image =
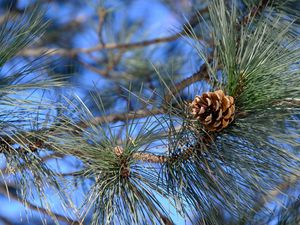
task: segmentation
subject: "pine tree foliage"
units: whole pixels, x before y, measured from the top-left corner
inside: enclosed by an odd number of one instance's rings
[[[30,45],[36,39],[41,36],[47,25],[42,19],[43,14],[38,5],[33,10],[18,16],[7,16],[0,26],[0,65],[1,69],[0,74],[1,79],[0,84],[0,103],[1,111],[0,115],[1,139],[0,137],[1,146],[0,153],[5,156],[6,165],[6,169],[0,171],[1,176],[7,191],[13,189],[10,185],[11,178],[13,178],[18,191],[24,200],[33,195],[38,195],[40,199],[46,199],[44,191],[49,185],[59,187],[54,175],[43,162],[37,153],[37,150],[44,147],[36,137],[36,133],[45,127],[49,127],[48,120],[53,120],[51,115],[56,109],[52,102],[47,99],[47,95],[51,94],[52,89],[64,86],[65,85],[62,78],[51,73],[47,57],[43,55],[35,59],[27,60],[15,57],[18,53]],[[42,204],[48,207],[48,202],[44,201]]]
[[[149,64],[142,60],[143,51],[131,53],[124,61],[132,77],[127,74],[104,74],[117,82],[115,86],[100,90],[96,87],[85,96],[77,94],[64,83],[66,78],[53,72],[51,57],[55,52],[49,51],[36,58],[20,57],[46,29],[42,13],[39,7],[20,16],[7,19],[0,27],[0,64],[1,68],[0,99],[1,110],[0,117],[1,134],[0,153],[5,157],[6,169],[0,172],[7,190],[12,189],[8,179],[12,176],[26,206],[31,197],[37,198],[56,224],[63,222],[77,224],[177,224],[170,212],[170,207],[189,223],[210,224],[270,224],[276,213],[277,224],[296,224],[299,220],[299,199],[287,203],[285,208],[274,212],[266,206],[277,192],[286,192],[285,184],[293,185],[299,180],[300,172],[299,148],[300,144],[300,73],[299,62],[300,58],[298,4],[295,0],[285,1],[242,1],[245,8],[241,8],[238,1],[213,0],[208,2],[207,16],[196,13],[197,26],[190,21],[184,24],[182,31],[169,39],[181,37],[193,49],[195,57],[204,61],[199,70],[191,77],[178,82],[177,70],[170,61],[166,60],[167,65]],[[61,157],[69,157],[77,162],[73,173],[61,173],[58,162],[56,168],[47,164],[45,158],[52,154]],[[73,221],[56,214],[46,193],[48,187],[59,194],[61,207],[77,218]],[[210,129],[204,124],[209,120],[215,120],[222,111],[233,109],[233,121],[220,129]],[[199,120],[192,111],[193,103],[202,96],[206,99],[197,106],[201,115],[210,105],[209,114]],[[56,54],[69,55],[80,60],[80,48],[69,52],[63,49],[56,49]],[[83,187],[84,199],[72,194],[79,186]],[[231,99],[230,107],[218,107]],[[116,47],[107,47],[113,50],[106,55],[112,56]],[[218,98],[221,89],[227,97]],[[114,105],[119,105],[121,113],[115,111]],[[124,50],[131,44],[124,44],[120,49]],[[106,48],[102,42],[98,51]],[[114,62],[107,60],[108,67]],[[90,53],[88,49],[83,49],[84,53]],[[106,37],[99,37],[103,43]],[[58,96],[55,100],[51,99],[53,95]],[[206,34],[210,38],[200,38]],[[143,79],[150,81],[143,84]],[[180,62],[180,56],[175,63]]]
[[[60,129],[45,140],[51,143],[62,143],[56,146],[56,150],[64,154],[71,155],[78,157],[84,164],[79,173],[87,179],[92,179],[93,183],[89,189],[85,200],[82,204],[83,214],[83,219],[89,211],[93,211],[93,215],[91,224],[99,224],[104,223],[111,224],[115,223],[126,224],[143,224],[152,223],[154,224],[163,222],[160,217],[161,213],[166,213],[157,196],[168,196],[163,187],[158,186],[154,181],[157,176],[157,169],[149,165],[145,171],[143,163],[139,162],[137,156],[140,154],[145,154],[152,148],[149,143],[160,139],[162,135],[158,134],[160,127],[154,124],[153,119],[149,118],[141,121],[127,121],[126,126],[122,125],[124,130],[124,137],[118,138],[117,126],[112,128],[109,124],[105,122],[95,125],[90,122],[94,120],[94,115],[82,101],[80,98],[76,97],[73,101],[67,100],[72,106],[72,112],[68,106],[64,122],[65,126]],[[104,110],[100,96],[95,96],[94,101],[100,110]],[[68,119],[70,114],[76,115],[76,119],[80,118],[80,120],[72,122]],[[78,126],[79,122],[83,123],[90,128],[86,130]]]
[[[253,197],[257,192],[271,190],[291,173],[299,174],[299,160],[296,151],[299,147],[299,123],[298,119],[299,111],[298,106],[286,103],[288,99],[299,97],[299,71],[297,67],[299,56],[299,47],[296,40],[289,40],[289,25],[284,29],[277,29],[282,26],[280,17],[272,26],[262,18],[257,21],[252,21],[241,29],[238,21],[239,15],[235,4],[228,11],[223,1],[214,1],[210,7],[210,17],[212,34],[216,48],[214,54],[216,62],[207,65],[210,75],[212,88],[226,90],[229,95],[233,96],[236,102],[236,119],[230,127],[219,133],[207,133],[203,127],[195,125],[195,121],[186,116],[187,112],[170,111],[170,118],[185,115],[182,119],[182,127],[178,134],[173,127],[175,139],[174,150],[175,154],[183,155],[192,148],[193,154],[192,163],[186,162],[182,163],[179,156],[179,163],[166,168],[165,173],[172,190],[181,193],[190,200],[189,205],[196,209],[196,214],[200,211],[211,224],[217,223],[206,208],[209,202],[215,202],[217,209],[219,204],[231,213],[236,213],[238,217],[247,211],[251,210],[256,201]],[[202,46],[196,46],[200,56],[205,57],[207,53],[202,50]],[[191,30],[189,31],[196,40],[197,34]],[[178,121],[174,121],[171,126],[175,127]],[[216,79],[221,72],[221,78]],[[210,200],[207,200],[208,196],[212,196]],[[239,177],[233,180],[233,176]],[[182,105],[181,109],[187,108]],[[206,142],[210,143],[208,148]],[[208,58],[204,61],[209,62]],[[291,135],[283,135],[287,133]]]
[[[284,207],[286,208],[281,209],[281,211],[279,215],[279,225],[290,224],[298,224],[300,223],[299,210],[299,197],[297,198],[287,203],[288,204]]]

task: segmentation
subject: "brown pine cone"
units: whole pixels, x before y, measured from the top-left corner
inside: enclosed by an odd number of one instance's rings
[[[214,92],[208,92],[201,95],[203,96],[196,96],[192,103],[190,105],[191,109],[191,113],[194,118],[200,121],[200,123],[204,126],[206,130],[211,131],[220,131],[225,128],[233,121],[234,117],[235,109],[234,98],[230,96],[226,96],[222,90],[218,90]]]

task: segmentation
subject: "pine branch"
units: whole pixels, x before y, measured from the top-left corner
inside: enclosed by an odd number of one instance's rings
[[[104,50],[111,50],[115,49],[124,50],[139,48],[157,44],[175,41],[185,35],[186,31],[187,24],[195,26],[199,23],[198,16],[199,14],[203,14],[208,12],[208,8],[203,8],[205,9],[198,10],[196,14],[191,17],[190,21],[182,26],[183,30],[175,34],[165,37],[131,43],[125,43],[121,44],[115,43],[111,43],[105,44],[101,43],[95,46],[88,48],[69,49],[57,48],[45,48],[47,47],[37,48],[25,49],[18,54],[24,56],[39,56],[43,54],[52,55],[57,55],[73,57],[77,56],[79,54],[87,54]],[[102,22],[99,22],[101,26]]]
[[[275,188],[273,190],[267,191],[264,195],[259,198],[259,200],[256,205],[252,208],[253,212],[253,213],[258,212],[268,203],[278,196],[279,195],[284,193],[284,191],[291,187],[299,181],[300,177],[300,172],[298,171],[296,171],[296,173],[291,175],[281,183]]]
[[[68,49],[56,48],[46,48],[46,47],[30,49],[26,49],[20,52],[19,55],[22,56],[39,56],[43,54],[52,55],[57,55],[73,57],[77,56],[79,54],[87,54],[104,50],[108,50],[119,49],[121,50],[138,48],[161,43],[173,41],[179,38],[181,36],[179,35],[171,35],[171,36],[144,41],[132,43],[128,43],[120,44],[111,43],[103,45],[102,44],[89,48]]]
[[[258,119],[271,122],[286,121],[284,115],[276,119],[277,113],[273,114],[272,121],[258,115],[251,118],[251,113],[245,114],[245,118],[238,117],[234,124],[223,132],[209,136],[211,141],[206,140],[205,130],[198,124],[193,126],[187,111],[182,112],[182,117],[177,113],[166,109],[177,94],[186,87],[200,80],[210,81],[210,59],[206,65],[201,66],[200,70],[177,84],[166,93],[164,99],[164,105],[154,107],[150,110],[144,109],[116,114],[109,114],[95,118],[86,105],[82,104],[69,104],[76,109],[69,112],[71,122],[61,124],[54,132],[45,130],[35,135],[41,139],[31,140],[26,133],[23,138],[16,141],[8,140],[6,144],[18,144],[19,140],[27,150],[33,152],[47,148],[54,151],[57,156],[70,155],[75,156],[83,162],[86,168],[83,173],[77,173],[84,179],[95,178],[95,182],[87,196],[87,201],[95,210],[92,223],[99,223],[99,221],[133,221],[137,223],[155,217],[152,221],[172,223],[168,218],[164,218],[165,213],[155,194],[159,194],[168,199],[173,197],[174,201],[180,200],[187,201],[191,209],[194,205],[198,212],[205,214],[207,203],[221,202],[225,206],[229,206],[228,211],[237,213],[247,208],[251,201],[250,194],[245,191],[259,191],[260,181],[266,179],[272,184],[299,162],[297,157],[276,145],[276,141],[285,139],[277,136],[283,133],[279,131],[278,124],[263,124]],[[70,50],[62,49],[49,54],[59,54],[71,57],[81,53],[90,53],[106,49],[131,49],[174,40],[180,38],[175,35],[169,37],[133,43],[106,45],[102,43],[92,48],[76,49]],[[230,60],[236,62],[236,55],[229,55],[235,50],[234,46],[239,46],[244,40],[238,38],[229,43],[225,41],[224,46],[229,48],[213,57],[224,56],[226,69],[223,75],[224,84],[217,84],[218,88],[226,84],[226,75],[240,75]],[[241,22],[242,27],[251,22],[250,17],[256,17],[263,8],[268,4],[263,0],[261,5],[253,11]],[[157,187],[154,181],[160,178],[156,168],[152,170],[145,162],[161,164],[162,185]],[[159,147],[164,151],[162,155],[152,153],[153,148],[151,144],[164,139],[172,143],[163,144]],[[124,121],[124,135],[115,135],[113,122]],[[155,124],[151,121],[152,117],[158,120],[162,130],[168,127],[168,135],[163,135],[152,128]],[[289,99],[283,98],[273,98],[279,101],[279,105],[289,102],[294,105],[298,104],[296,99]],[[183,129],[178,132],[174,127],[180,123]],[[239,199],[245,200],[245,204],[238,208]],[[294,139],[286,139],[292,146],[296,145]],[[236,25],[236,19],[233,15],[230,25]],[[223,36],[228,37],[225,32],[218,36],[218,40],[222,40]],[[101,101],[96,104],[99,109],[104,106]],[[75,126],[81,132],[72,132]],[[216,6],[216,12],[224,9]],[[141,125],[143,132],[136,131]],[[228,19],[226,10],[223,19]],[[292,115],[293,106],[291,111],[285,115]],[[268,126],[272,133],[265,130]],[[259,138],[254,135],[261,132]],[[250,36],[254,33],[249,32],[246,36]],[[264,63],[257,63],[256,68]],[[131,213],[124,214],[124,209]],[[149,213],[145,216],[139,217],[144,213]],[[279,68],[275,64],[274,71]],[[163,147],[167,147],[168,155]],[[278,195],[273,191],[270,195]],[[117,205],[116,211],[111,210]],[[195,160],[189,160],[193,155]],[[217,70],[224,69],[218,66]],[[131,138],[135,135],[137,140]],[[178,142],[183,139],[183,144]],[[114,147],[120,142],[120,146]],[[45,214],[51,213],[45,210]],[[203,149],[209,150],[204,153]],[[236,205],[230,204],[235,201]],[[269,175],[273,173],[274,178]]]
[[[259,6],[253,6],[250,10],[248,14],[248,15],[245,16],[240,22],[240,24],[244,26],[248,24],[264,10],[272,1],[273,0],[260,0],[260,1],[258,5]]]
[[[29,209],[40,212],[41,213],[45,215],[47,215],[61,221],[71,225],[83,225],[82,223],[75,220],[70,219],[65,216],[60,215],[49,210],[35,205],[23,199],[21,200],[19,196],[13,192],[7,192],[7,188],[5,186],[1,185],[0,187],[0,191],[3,195],[7,195],[8,198],[19,202],[24,205]],[[14,187],[9,186],[8,189],[14,189]]]
[[[163,113],[163,110],[161,109],[155,108],[151,110],[147,110],[143,109],[137,111],[129,112],[118,114],[111,114],[99,117],[95,117],[92,121],[88,121],[88,123],[84,122],[79,123],[78,126],[82,128],[86,128],[91,125],[101,124],[106,123],[112,122],[123,121],[141,118],[145,117],[150,116],[161,114]]]
[[[208,81],[210,78],[208,73],[208,69],[206,64],[204,64],[200,67],[199,71],[196,72],[187,78],[178,83],[173,87],[170,89],[169,93],[166,94],[165,98],[165,102],[169,102],[175,95],[185,88],[198,81],[205,80],[203,81]]]
[[[0,216],[0,222],[1,220],[4,224],[5,225],[14,225],[12,221],[8,220],[6,217],[2,216]]]
[[[106,122],[111,122],[124,121],[132,119],[136,119],[154,115],[163,114],[165,110],[157,108],[155,108],[151,110],[146,110],[142,109],[137,111],[129,112],[118,114],[112,114],[99,117],[97,117],[92,121],[90,121],[90,124],[100,124]],[[207,68],[204,63],[200,68],[201,69],[189,77],[179,82],[166,94],[165,98],[165,102],[169,102],[173,97],[175,95],[182,90],[192,84],[198,81],[204,80],[208,80],[209,78],[207,70]],[[87,128],[87,124],[81,123],[77,125],[83,128]]]

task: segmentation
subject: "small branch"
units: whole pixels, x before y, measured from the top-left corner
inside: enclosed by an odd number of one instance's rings
[[[49,216],[52,217],[54,216],[57,219],[63,222],[73,225],[81,225],[83,224],[79,222],[66,217],[52,212],[51,211],[41,207],[34,205],[33,204],[29,202],[24,200],[22,202],[20,199],[17,195],[11,192],[9,193],[7,193],[7,189],[5,187],[1,186],[0,187],[0,192],[5,195],[9,197],[8,198],[22,203],[23,205],[25,201],[25,206],[29,209],[37,211]]]
[[[197,72],[193,74],[189,77],[176,84],[175,87],[171,88],[170,93],[168,93],[165,97],[165,102],[169,102],[172,98],[172,97],[185,88],[194,83],[198,81],[205,80],[209,80],[209,76],[206,63],[205,65],[204,63]]]
[[[82,54],[87,54],[95,52],[98,52],[102,50],[107,50],[118,49],[123,50],[128,49],[132,49],[149,46],[155,44],[164,43],[174,41],[185,35],[186,31],[186,27],[190,28],[195,26],[199,23],[198,18],[199,14],[203,14],[208,12],[208,8],[203,8],[205,9],[198,10],[196,14],[191,17],[190,21],[183,25],[181,31],[175,34],[169,36],[142,41],[138,42],[130,43],[123,43],[121,44],[117,43],[113,43],[105,44],[101,43],[93,47],[87,48],[68,49],[60,48],[48,48],[46,47],[25,49],[18,54],[24,56],[39,56],[43,54],[52,55],[58,55],[65,56],[74,57],[79,54],[84,53]],[[99,24],[102,26],[104,24]]]
[[[167,161],[168,159],[169,158],[165,156],[161,156],[155,155],[151,153],[135,152],[137,153],[133,153],[132,158],[136,160],[145,161],[143,162],[158,163],[163,163]],[[124,151],[122,147],[120,146],[116,146],[113,151],[117,157],[121,157]]]
[[[13,223],[9,220],[3,216],[0,216],[0,221],[2,221],[4,225],[13,225]]]
[[[299,181],[300,176],[300,172],[297,173],[291,176],[286,180],[280,184],[275,188],[274,189],[269,191],[268,193],[263,196],[258,199],[260,199],[257,203],[253,208],[253,212],[257,212],[261,210],[265,205],[265,204],[269,203],[269,202],[280,194],[281,194],[286,190],[293,185],[298,181]]]
[[[251,218],[255,217],[256,213],[263,209],[265,205],[281,194],[290,187],[299,181],[300,176],[300,172],[298,170],[297,173],[291,176],[286,180],[281,183],[275,188],[267,192],[264,196],[260,196],[256,204],[252,207],[251,212],[250,212],[242,217],[240,221],[240,223],[242,223],[249,218]]]
[[[173,41],[182,36],[178,34],[177,34],[166,37],[153,39],[139,42],[118,44],[114,43],[113,43],[102,45],[104,44],[99,44],[93,47],[87,48],[68,49],[58,48],[49,48],[43,47],[39,48],[25,49],[18,54],[18,55],[25,56],[39,56],[43,54],[52,55],[58,55],[65,56],[74,57],[79,54],[86,54],[103,50],[121,49],[122,50],[127,49],[131,49],[149,46],[155,44],[156,44]]]
[[[183,160],[183,161],[187,160],[192,156],[195,151],[199,151],[198,149],[198,145],[194,145],[196,146],[191,146],[180,153],[176,155],[169,156],[163,155],[158,155],[151,153],[140,152],[136,152],[132,154],[132,158],[135,160],[152,163],[158,163],[173,162],[177,160]],[[199,139],[199,144],[200,142],[208,146],[213,140],[213,139],[210,135],[206,134],[204,136]],[[114,149],[114,153],[115,153],[117,157],[121,157],[124,151],[122,147],[117,145]]]
[[[163,156],[157,155],[150,153],[144,153],[140,152],[138,153],[134,153],[133,155],[133,159],[145,162],[154,163],[163,163],[168,161],[169,157],[167,156]]]
[[[86,122],[82,122],[77,125],[82,128],[86,128],[91,125],[95,125],[105,123],[113,122],[130,120],[134,119],[143,118],[149,116],[155,115],[162,114],[164,113],[162,109],[154,108],[155,109],[149,110],[143,109],[136,111],[125,113],[115,114],[111,114],[103,116],[97,117],[87,123]]]
[[[164,110],[159,108],[155,108],[151,110],[149,110],[143,109],[126,113],[112,114],[107,115],[94,118],[92,121],[79,123],[78,126],[82,128],[86,128],[91,125],[95,125],[103,123],[115,122],[141,118],[154,115],[163,114]],[[165,102],[169,102],[175,94],[182,90],[188,86],[198,81],[204,80],[208,80],[209,76],[206,64],[203,64],[200,69],[200,70],[193,74],[189,77],[176,84],[165,97]]]
[[[300,106],[300,99],[298,98],[288,98],[284,100],[279,103],[280,105],[295,106]]]
[[[157,155],[150,153],[145,153],[141,152],[135,153],[133,155],[134,160],[138,160],[151,163],[157,163],[174,162],[177,160],[185,161],[189,159],[196,152],[201,152],[201,150],[200,143],[205,145],[208,146],[212,143],[213,139],[212,135],[205,134],[205,135],[200,138],[199,137],[198,144],[194,145],[192,145],[180,153],[176,155],[168,156],[163,156]]]
[[[87,122],[82,122],[77,125],[82,128],[86,128],[90,126],[91,125],[95,125],[103,123],[107,123],[114,122],[123,121],[141,118],[154,115],[163,114],[165,113],[163,109],[164,108],[155,108],[151,110],[142,109],[135,111],[128,112],[116,114],[112,114],[96,117],[92,120]],[[209,77],[206,64],[203,64],[200,69],[200,70],[195,73],[189,77],[176,84],[174,88],[171,89],[170,93],[168,93],[165,97],[165,102],[169,102],[173,97],[175,94],[182,90],[186,87],[198,81],[204,80],[208,80],[210,78]]]
[[[93,71],[93,72],[106,78],[110,76],[109,75],[108,70],[103,70],[96,67],[85,62],[81,60],[78,60],[78,62],[88,69],[88,70]]]
[[[41,157],[41,162],[44,162],[52,159],[63,158],[65,155],[61,153],[57,152],[53,152],[55,153],[46,156],[42,158]]]
[[[161,212],[158,210],[159,215],[164,224],[165,225],[175,225],[170,219]]]
[[[106,12],[105,8],[99,8],[98,11],[98,19],[99,17],[98,21],[99,19],[98,24],[98,28],[97,33],[98,31],[99,40],[102,45],[105,45],[105,42],[104,42],[102,33],[104,24],[105,18],[107,14],[107,10]]]
[[[253,6],[248,15],[243,18],[240,23],[242,24],[240,25],[246,25],[250,23],[252,19],[253,18],[257,16],[259,14],[267,7],[270,2],[270,0],[261,0],[258,6]]]
[[[155,108],[151,110],[149,110],[141,109],[141,110],[129,112],[127,113],[113,114],[97,117],[92,121],[87,122],[89,123],[82,122],[78,124],[81,128],[86,128],[91,125],[95,125],[97,124],[113,122],[122,121],[141,118],[153,115],[161,114],[165,113],[163,109]],[[175,94],[182,90],[188,86],[198,81],[204,80],[208,80],[209,79],[209,75],[208,73],[206,64],[203,64],[200,69],[200,70],[193,74],[189,77],[176,84],[165,97],[165,102],[169,102]]]

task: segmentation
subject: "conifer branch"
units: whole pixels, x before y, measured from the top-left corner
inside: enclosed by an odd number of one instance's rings
[[[240,23],[244,26],[250,23],[252,19],[258,15],[269,5],[271,0],[260,0],[259,4],[257,5],[259,6],[253,6],[250,10],[248,14],[249,15],[247,15],[242,19]]]
[[[178,113],[168,109],[168,103],[178,98],[178,93],[190,85],[203,80],[213,88],[217,86],[222,88],[240,75],[237,53],[241,49],[241,59],[249,59],[243,55],[245,49],[254,56],[260,55],[247,41],[261,26],[253,23],[253,30],[247,34],[247,38],[236,35],[237,31],[243,32],[243,27],[255,21],[255,17],[268,5],[268,1],[262,0],[260,4],[252,9],[247,16],[238,21],[234,10],[232,18],[221,0],[219,8],[216,0],[211,17],[216,26],[216,33],[220,32],[215,41],[226,39],[224,42],[211,46],[216,58],[214,62],[209,57],[196,73],[168,88],[168,92],[163,96],[163,105],[155,105],[150,109],[144,108],[134,111],[129,106],[126,112],[109,114],[94,118],[94,110],[85,105],[85,99],[75,103],[69,100],[71,110],[64,107],[61,119],[66,121],[56,127],[54,132],[46,125],[45,133],[39,132],[35,137],[34,132],[16,133],[23,137],[15,140],[3,136],[0,153],[11,153],[10,145],[21,146],[11,150],[17,157],[25,155],[25,163],[12,157],[11,161],[16,160],[20,172],[32,159],[24,154],[53,149],[53,155],[38,159],[39,154],[31,154],[36,160],[34,166],[28,169],[32,171],[39,167],[47,175],[48,167],[44,171],[39,164],[54,156],[72,155],[82,161],[85,172],[58,174],[49,170],[49,177],[59,175],[70,175],[82,179],[95,178],[95,184],[85,200],[95,208],[91,224],[96,224],[100,221],[127,221],[139,223],[139,208],[149,214],[140,220],[146,220],[154,215],[156,220],[168,224],[172,223],[159,208],[160,203],[152,193],[156,192],[169,199],[170,191],[176,201],[180,198],[194,206],[201,203],[200,212],[205,211],[208,204],[202,203],[203,199],[213,204],[216,199],[227,204],[227,198],[234,203],[241,201],[247,207],[252,204],[250,194],[243,195],[245,189],[257,191],[264,178],[268,181],[270,173],[276,174],[275,178],[270,178],[270,185],[274,184],[288,173],[289,169],[297,166],[298,158],[276,144],[282,140],[278,124],[293,114],[288,111],[286,117],[274,113],[274,119],[270,121],[263,117],[265,124],[259,123],[260,115],[256,115],[246,121],[251,115],[247,115],[223,133],[210,137],[206,128],[198,124],[194,126],[190,124],[188,112]],[[45,52],[49,55],[59,55],[71,57],[81,54],[90,54],[104,50],[120,49],[124,51],[177,40],[180,36],[194,34],[194,39],[198,39],[195,32],[188,31],[187,27],[193,28],[200,21],[192,17],[188,26],[184,25],[183,31],[167,37],[138,42],[121,44],[113,43],[105,44],[100,36],[100,44],[90,48],[66,49],[60,48],[56,49],[40,48],[22,50],[19,55],[37,56]],[[299,104],[299,99],[293,99],[293,95],[281,95],[277,98],[273,97],[276,93],[271,90],[269,99],[272,104],[265,108],[271,111],[277,106],[290,105],[292,109]],[[262,74],[262,80],[270,84],[263,76],[270,68],[269,56],[258,58],[253,68],[266,65],[263,72],[249,73],[254,78]],[[161,176],[154,170],[148,170],[142,162],[161,164],[163,173],[162,187],[156,187],[153,181]],[[287,188],[286,183],[273,190],[260,202],[258,210],[268,202],[270,196],[278,196],[278,190]],[[150,152],[156,141],[161,141],[158,146],[167,147],[169,152],[161,155]],[[212,82],[210,78],[211,73],[217,72],[220,68],[222,83],[216,79]],[[105,13],[99,15],[98,27],[100,34],[103,27]],[[255,83],[252,94],[253,99],[260,90],[255,87],[265,88],[264,84]],[[212,62],[220,63],[224,59],[222,68],[216,65],[216,71],[209,71]],[[52,216],[50,211],[32,205],[32,210],[38,210],[47,215]],[[95,105],[99,111],[107,105],[100,100]],[[103,74],[110,79],[109,74],[113,67],[109,64]],[[209,150],[196,160],[188,161],[191,157],[198,157],[207,146]],[[295,60],[288,61],[282,54],[278,54],[289,67]],[[266,131],[268,121],[274,129],[274,135]],[[119,135],[114,131],[118,121],[122,121]],[[285,140],[293,147],[299,144],[291,138]],[[273,89],[284,88],[279,82],[274,82]],[[63,220],[60,215],[54,215],[61,221],[70,222],[67,217]],[[131,214],[123,216],[123,209],[130,210]],[[299,93],[296,85],[288,90]],[[115,211],[110,210],[116,205],[123,205]],[[263,34],[261,38],[253,39],[255,44],[264,38]],[[296,178],[292,177],[289,183],[297,182],[298,174]],[[275,46],[272,41],[265,52]],[[252,131],[262,133],[258,138]],[[291,81],[292,76],[285,76],[287,81]],[[226,78],[233,75],[238,75],[231,80]],[[268,100],[258,95],[256,99]],[[164,130],[163,137],[157,129]],[[219,48],[224,47],[225,51],[218,52]],[[274,70],[280,70],[275,62]],[[153,119],[160,120],[157,124],[153,123]],[[72,132],[74,127],[81,132]],[[81,224],[77,221],[71,221],[72,224]],[[214,106],[221,102],[214,100]],[[96,72],[104,72],[88,67]],[[163,185],[171,186],[171,191],[167,188]],[[211,114],[205,118],[213,118]],[[291,119],[291,123],[299,121]],[[168,144],[164,143],[167,136]],[[180,131],[176,132],[179,125]],[[265,40],[267,45],[269,40]]]
[[[13,221],[8,220],[6,217],[2,216],[0,216],[0,222],[1,220],[4,224],[5,225],[15,225],[11,222]]]
[[[21,200],[18,195],[12,192],[7,193],[7,190],[5,186],[1,185],[0,188],[0,193],[7,196],[8,198],[22,203],[23,204],[25,204],[28,209],[34,210],[38,212],[42,213],[51,217],[53,217],[58,220],[66,223],[72,225],[83,225],[81,222],[74,220],[71,219],[53,212],[49,210],[35,205],[23,199]],[[8,189],[14,189],[14,187],[9,186]]]
[[[178,83],[173,87],[171,88],[170,92],[166,94],[165,98],[165,102],[169,102],[173,97],[175,95],[182,90],[187,87],[194,83],[202,80],[207,81],[209,81],[210,78],[208,73],[208,69],[206,64],[202,64],[199,70],[187,78]]]
[[[266,204],[275,198],[279,195],[284,193],[285,189],[286,190],[298,182],[300,177],[300,172],[296,171],[296,172],[297,173],[293,174],[273,189],[269,191],[259,198],[260,199],[257,203],[253,208],[254,213],[255,212],[259,212],[265,205]]]
[[[69,49],[57,48],[51,48],[43,47],[39,48],[25,49],[18,54],[21,56],[39,56],[45,54],[50,56],[51,55],[59,55],[63,56],[74,57],[78,55],[79,54],[89,54],[94,52],[98,52],[103,50],[107,50],[120,49],[118,50],[132,49],[149,46],[155,44],[174,41],[178,39],[182,35],[175,34],[174,35],[168,36],[166,37],[143,41],[131,43],[126,43],[120,44],[112,43],[104,44],[106,45],[101,44],[88,48]]]
[[[294,185],[299,181],[300,177],[300,173],[299,171],[295,171],[297,172],[290,176],[272,190],[268,191],[261,196],[259,197],[257,202],[252,208],[250,214],[250,218],[252,218],[255,214],[263,209],[267,203],[269,203],[279,195],[285,193],[283,192]],[[246,218],[244,217],[240,220],[245,220]],[[249,217],[249,215],[246,216]]]
[[[155,115],[162,114],[164,113],[162,109],[156,108],[149,110],[143,109],[131,112],[115,114],[111,114],[98,117],[96,117],[92,120],[87,123],[86,122],[82,122],[77,125],[82,128],[86,128],[91,125],[95,125],[100,124],[113,122],[130,120],[135,119],[142,118]]]
[[[104,50],[111,50],[116,49],[123,50],[139,48],[162,43],[171,42],[176,40],[182,37],[186,32],[185,30],[188,24],[195,26],[197,25],[199,21],[198,18],[199,14],[203,14],[208,12],[208,6],[206,8],[199,10],[191,17],[190,21],[183,25],[183,29],[179,32],[169,36],[142,41],[131,43],[109,43],[107,44],[101,43],[95,46],[87,48],[68,49],[60,48],[49,48],[45,47],[37,48],[30,48],[22,50],[18,55],[25,56],[39,56],[43,54],[52,55],[59,55],[63,56],[74,57],[80,54],[89,54],[94,52],[98,52]],[[100,29],[103,25],[103,17],[102,19],[103,11],[102,13],[99,22]]]

